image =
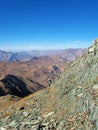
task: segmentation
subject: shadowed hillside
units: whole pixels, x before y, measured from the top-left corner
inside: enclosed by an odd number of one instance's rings
[[[3,96],[8,94],[13,95],[20,97],[24,97],[43,88],[46,88],[44,86],[38,83],[33,81],[34,80],[27,79],[23,79],[23,78],[12,75],[8,75],[6,76],[2,79],[0,81],[2,84],[0,87],[1,92],[0,95]]]

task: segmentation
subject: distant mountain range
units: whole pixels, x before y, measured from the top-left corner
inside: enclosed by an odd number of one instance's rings
[[[50,51],[40,51],[24,52],[14,53],[10,52],[0,51],[0,61],[1,59],[0,66],[0,93],[1,97],[3,95],[10,94],[23,97],[29,94],[37,91],[45,87],[49,86],[49,82],[53,82],[53,80],[57,78],[64,70],[69,62],[73,61],[82,54],[84,50],[80,49],[66,49],[68,50]],[[27,93],[24,92],[26,91]],[[23,86],[23,90],[22,88]]]
[[[78,55],[83,54],[81,53],[85,50],[83,49],[67,49],[63,50],[50,50],[44,51],[34,50],[29,52],[23,51],[25,52],[8,52],[0,50],[0,61],[10,61],[8,62],[17,61],[25,61],[33,59],[32,58],[45,56],[49,56],[54,55],[59,56],[64,59],[67,60],[73,60],[74,57],[78,57]]]

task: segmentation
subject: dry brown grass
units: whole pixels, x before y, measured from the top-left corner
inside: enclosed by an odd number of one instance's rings
[[[12,100],[10,95],[8,95],[6,96],[0,97],[0,111],[4,111],[5,110],[10,106],[14,104],[14,103],[18,101]]]

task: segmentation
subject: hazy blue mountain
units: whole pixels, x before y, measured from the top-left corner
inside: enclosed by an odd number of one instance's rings
[[[50,56],[55,55],[60,57],[66,60],[74,60],[72,59],[81,55],[83,53],[84,49],[66,49],[64,50],[47,50],[45,51],[35,50],[27,52],[26,51],[22,52],[8,52],[0,50],[0,61],[10,61],[8,62],[17,61],[26,61],[31,59],[35,57]]]

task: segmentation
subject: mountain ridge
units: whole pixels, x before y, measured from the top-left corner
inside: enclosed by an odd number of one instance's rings
[[[79,54],[83,54],[81,53],[86,49],[67,49],[63,50],[51,50],[47,51],[49,50],[45,51],[39,51],[35,50],[37,51],[33,51],[25,52],[27,51],[21,52],[8,52],[0,50],[0,61],[6,61],[10,62],[17,61],[26,61],[30,60],[35,57],[37,57],[50,56],[55,55],[60,56],[66,59],[68,59],[68,55],[73,58],[73,54],[78,56]]]
[[[30,129],[37,130],[45,129],[47,130],[51,129],[52,130],[97,130],[98,128],[98,42],[95,43],[95,44],[87,49],[82,56],[78,58],[73,62],[68,64],[66,68],[62,74],[54,81],[50,87],[44,90],[42,90],[24,99],[23,99],[16,103],[11,110],[7,110],[13,112],[9,117],[3,120],[3,118],[1,121],[2,127],[6,127],[7,129],[12,128],[25,129],[32,130]],[[24,108],[21,112],[21,107],[16,107],[17,105],[16,104],[22,104]],[[17,120],[18,116],[22,116],[21,121]],[[10,126],[6,126],[6,122],[10,123]],[[24,123],[25,127],[21,125]],[[1,114],[1,117],[3,117],[3,114]],[[32,117],[34,119],[31,121]],[[21,103],[25,103],[24,105]],[[26,113],[24,116],[24,112]],[[16,125],[18,122],[18,126]],[[17,111],[14,110],[16,109]],[[29,113],[28,111],[29,108]]]

